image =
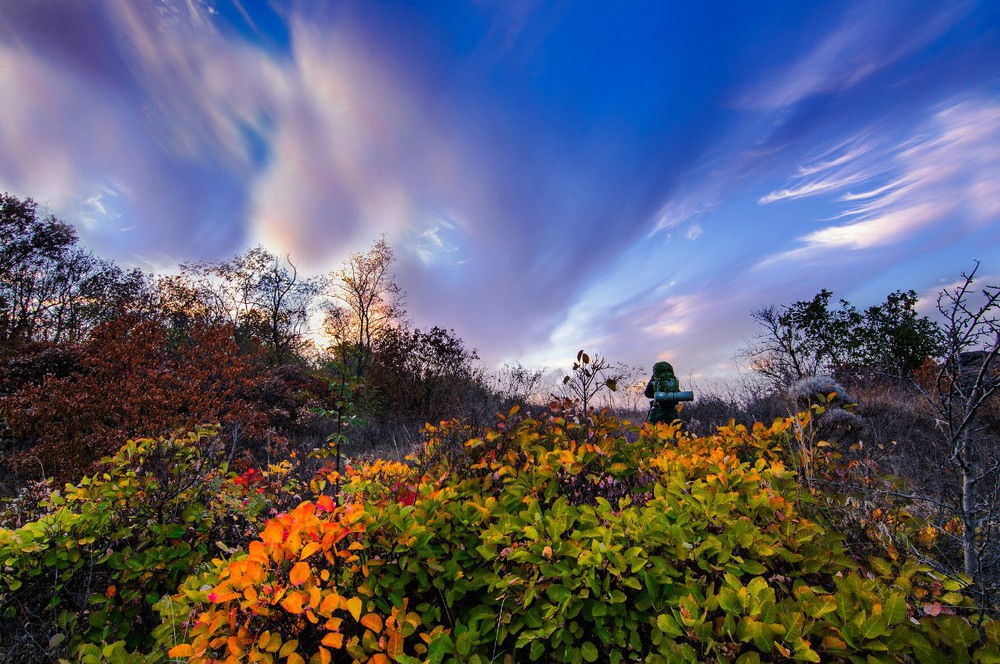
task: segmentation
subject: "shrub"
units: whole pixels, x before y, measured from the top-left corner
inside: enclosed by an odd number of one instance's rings
[[[979,617],[957,582],[936,580],[931,570],[912,561],[873,559],[863,567],[846,555],[839,537],[805,515],[812,499],[783,460],[796,432],[808,423],[808,415],[750,428],[732,425],[709,437],[694,438],[669,425],[637,427],[602,416],[590,423],[590,439],[580,436],[582,426],[556,412],[550,418],[507,420],[505,428],[465,442],[465,462],[455,454],[433,455],[436,440],[448,440],[450,424],[432,431],[431,449],[421,464],[355,468],[347,474],[341,502],[323,495],[271,520],[247,551],[219,561],[157,607],[177,628],[157,632],[170,656],[191,661],[333,662],[694,661],[997,661],[998,624]]]
[[[221,447],[215,441],[216,428],[206,427],[185,435],[128,441],[113,458],[103,460],[101,472],[47,495],[32,514],[38,518],[15,529],[0,529],[0,652],[13,661],[37,661],[90,652],[99,661],[151,646],[151,631],[157,623],[152,607],[166,593],[176,592],[178,585],[220,545],[227,551],[246,544],[260,529],[260,517],[274,503],[276,482],[278,487],[288,468],[274,469],[267,481],[251,487],[229,479]]]

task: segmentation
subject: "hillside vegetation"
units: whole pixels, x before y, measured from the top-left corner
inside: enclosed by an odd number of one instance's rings
[[[813,299],[754,311],[763,332],[747,350],[749,381],[717,392],[700,388],[673,425],[643,425],[645,372],[581,350],[569,374],[551,388],[542,382],[543,370],[514,365],[489,373],[454,330],[414,328],[405,316],[405,294],[392,275],[394,256],[384,237],[325,277],[302,277],[291,259],[256,248],[228,260],[184,265],[173,275],[128,272],[80,247],[70,224],[38,215],[36,203],[3,194],[0,198],[0,662],[473,662],[808,661],[895,662],[1000,661],[1000,362],[1000,287],[972,288],[978,267],[940,295],[938,323],[916,313],[917,294],[899,290],[863,312],[823,291]],[[325,342],[311,341],[306,323],[322,317]]]
[[[800,483],[793,452],[809,428],[809,413],[749,430],[736,424],[707,437],[691,437],[675,426],[638,427],[611,417],[596,416],[586,440],[580,420],[556,405],[537,418],[511,413],[498,429],[468,440],[457,422],[430,429],[422,453],[404,462],[351,463],[340,476],[324,467],[307,483],[298,482],[295,460],[234,476],[211,444],[216,430],[126,444],[101,472],[46,498],[31,522],[0,532],[2,632],[8,660],[77,655],[84,661],[442,662],[537,661],[997,661],[1000,628],[959,591],[962,586],[886,546],[880,555],[859,561],[824,523],[825,501]],[[906,535],[924,549],[934,545],[914,519]]]

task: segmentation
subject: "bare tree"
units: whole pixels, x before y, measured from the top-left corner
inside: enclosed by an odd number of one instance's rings
[[[1000,461],[986,458],[984,444],[990,434],[982,417],[989,402],[1000,392],[1000,376],[997,358],[1000,353],[1000,286],[988,285],[977,291],[972,287],[980,265],[978,261],[971,272],[962,274],[962,280],[956,287],[943,289],[936,304],[943,319],[944,348],[931,389],[924,392],[936,412],[940,429],[950,449],[950,460],[960,474],[963,567],[983,600],[990,599],[986,572],[1000,561],[1000,544],[996,541],[1000,534],[1000,506],[995,499]]]
[[[392,266],[396,259],[383,234],[366,253],[352,253],[344,263],[342,269],[331,273],[327,282],[331,300],[324,323],[324,330],[333,338],[343,364],[350,366],[356,377],[362,377],[371,359],[374,341],[381,333],[402,321],[405,314],[403,292],[395,282]]]
[[[499,400],[498,411],[505,412],[515,405],[523,405],[528,403],[536,396],[542,380],[546,372],[546,368],[533,368],[525,366],[519,362],[505,364],[490,377],[490,388]]]
[[[289,255],[281,259],[259,246],[226,261],[216,262],[204,262],[182,265],[181,279],[165,283],[175,297],[194,301],[201,300],[200,307],[209,318],[231,323],[247,338],[258,338],[271,352],[276,363],[286,361],[301,347],[303,330],[308,320],[309,306],[320,290],[319,280],[303,278]]]
[[[562,379],[562,389],[566,395],[579,401],[581,405],[584,418],[584,439],[589,441],[590,423],[594,401],[604,391],[617,392],[618,382],[628,376],[630,370],[622,364],[611,364],[607,359],[596,354],[592,356],[581,349],[572,367],[572,373]]]

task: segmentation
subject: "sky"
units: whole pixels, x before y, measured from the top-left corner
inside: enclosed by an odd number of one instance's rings
[[[232,0],[0,0],[0,190],[36,199],[45,210],[75,225],[87,247],[120,263],[162,273],[184,261],[226,259],[257,244],[289,256],[307,272],[325,273],[384,234],[397,254],[396,274],[414,325],[451,327],[491,365],[512,361],[551,367],[568,364],[582,347],[647,371],[656,360],[671,361],[682,381],[734,375],[739,351],[757,332],[750,311],[810,298],[824,287],[864,308],[896,289],[915,289],[929,312],[937,291],[982,260],[981,275],[1000,275],[1000,3],[987,1],[628,2],[501,0],[415,2]]]

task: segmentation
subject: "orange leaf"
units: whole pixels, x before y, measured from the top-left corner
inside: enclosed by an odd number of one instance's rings
[[[403,636],[401,632],[397,631],[392,631],[389,636],[388,642],[386,646],[386,651],[390,657],[395,657],[402,653],[403,647]]]
[[[244,651],[241,644],[239,639],[235,636],[230,636],[227,641],[227,646],[231,655],[237,657],[243,654]]]
[[[281,606],[290,613],[295,614],[299,614],[303,612],[302,597],[298,592],[292,592],[281,602]]]
[[[361,618],[360,623],[377,634],[381,632],[383,627],[382,617],[374,613],[370,613]]]
[[[360,619],[362,607],[362,600],[356,596],[346,601],[346,607],[352,616],[356,621]]]
[[[308,542],[303,548],[300,554],[300,560],[304,560],[321,548],[320,544],[317,542]]]
[[[287,659],[287,664],[305,664],[305,659],[297,653],[292,652]]]
[[[822,645],[824,649],[833,650],[846,650],[848,647],[844,641],[834,636],[825,636],[822,641]]]
[[[265,562],[267,559],[267,555],[264,544],[259,541],[252,541],[249,545],[249,558],[257,562]]]
[[[316,506],[319,510],[328,512],[331,511],[335,508],[335,504],[332,498],[327,495],[322,495],[316,502]]]
[[[276,520],[270,520],[261,535],[261,539],[264,544],[273,545],[280,545],[284,539],[284,532],[281,524]]]
[[[192,645],[184,643],[173,647],[168,652],[168,657],[175,658],[190,657],[193,653]]]
[[[318,612],[325,617],[329,617],[338,606],[339,597],[335,592],[324,596],[318,608]]]
[[[289,577],[291,583],[296,586],[300,586],[311,576],[311,572],[309,564],[305,562],[298,562],[291,569]]]
[[[344,634],[337,632],[329,633],[324,636],[321,642],[324,645],[336,649],[341,648],[344,640]]]

